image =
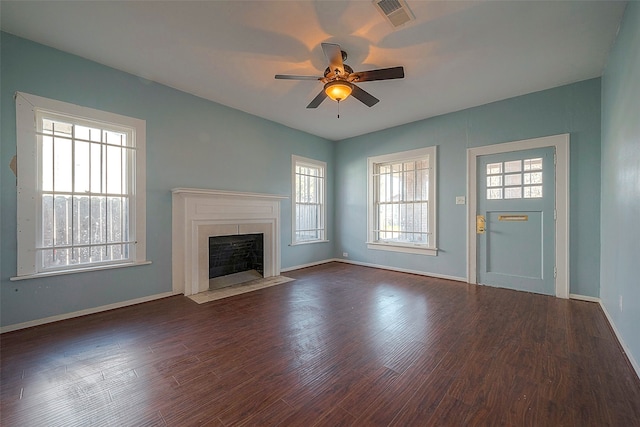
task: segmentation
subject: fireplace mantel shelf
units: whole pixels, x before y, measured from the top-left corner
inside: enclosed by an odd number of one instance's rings
[[[210,189],[188,188],[175,188],[171,190],[173,194],[199,195],[210,196],[227,196],[252,198],[261,199],[287,199],[290,197],[284,195],[260,193],[242,192]]]

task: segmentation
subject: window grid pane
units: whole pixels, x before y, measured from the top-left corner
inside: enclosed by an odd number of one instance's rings
[[[376,227],[373,231],[377,241],[420,244],[428,245],[430,232],[428,228],[428,213],[429,207],[428,176],[429,172],[428,159],[419,159],[421,160],[376,165],[375,169],[376,197]]]
[[[296,162],[294,166],[295,176],[295,195],[294,242],[306,242],[320,240],[324,240],[325,227],[323,215],[324,181],[324,168],[320,166],[315,166],[303,164]]]
[[[56,119],[42,118],[40,137],[41,167],[42,172],[40,185],[42,218],[41,234],[41,268],[46,269],[76,265],[128,260],[130,252],[129,229],[130,192],[128,188],[128,175],[133,172],[129,165],[135,155],[134,148],[126,145],[128,140],[127,133],[77,125]]]

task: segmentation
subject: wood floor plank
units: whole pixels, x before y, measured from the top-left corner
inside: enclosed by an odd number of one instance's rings
[[[400,375],[395,371],[385,367],[382,367],[377,369],[370,374],[359,378],[352,385],[351,389],[343,398],[339,403],[340,407],[348,412],[355,417],[362,416],[367,409],[370,408],[377,398],[384,393],[397,378]]]
[[[320,417],[313,423],[313,427],[327,426],[338,427],[345,427],[354,425],[356,419],[350,414],[339,407],[337,407],[325,413]]]
[[[278,399],[269,406],[252,414],[244,419],[238,419],[228,425],[235,426],[270,426],[281,425],[295,413],[295,409],[293,408],[281,399]]]
[[[446,392],[451,386],[454,378],[444,375],[430,375],[427,380],[418,387],[416,391],[408,400],[389,425],[392,426],[403,426],[420,425],[430,418],[443,399],[447,396]]]
[[[640,426],[640,382],[621,349],[598,304],[532,294],[339,263],[330,263],[286,273],[296,281],[200,305],[181,295],[0,335],[0,424],[4,427],[113,425],[124,426],[385,426],[498,425],[539,426]]]

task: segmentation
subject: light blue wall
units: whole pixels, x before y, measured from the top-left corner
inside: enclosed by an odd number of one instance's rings
[[[598,297],[599,291],[600,133],[600,78],[577,83],[485,105],[338,142],[336,149],[336,255],[347,252],[351,260],[462,278],[466,278],[466,205],[455,205],[455,196],[466,196],[466,148],[565,133],[571,133],[570,180],[571,184],[570,217],[570,293]],[[438,146],[438,223],[437,227],[439,254],[435,257],[370,250],[366,248],[367,198],[367,157],[434,145]]]
[[[9,325],[171,291],[171,189],[177,187],[196,187],[291,195],[291,155],[295,154],[328,162],[328,212],[333,212],[332,199],[335,143],[267,121],[107,67],[1,32],[1,90],[0,94],[1,122],[0,162],[1,208],[0,278],[1,326]],[[16,152],[15,107],[13,96],[15,90],[143,119],[147,121],[147,256],[153,265],[14,282],[8,281],[16,272],[16,180],[8,165]],[[296,266],[333,257],[333,242],[291,247],[291,203],[288,199],[282,202],[282,267]],[[333,229],[333,215],[328,215],[329,234]]]
[[[630,2],[627,7],[618,36],[609,58],[603,78],[602,99],[602,177],[601,224],[601,299],[617,330],[623,338],[631,357],[635,360],[635,368],[640,376],[640,276],[639,272],[640,250],[640,2]],[[619,304],[621,297],[623,306],[621,311]]]

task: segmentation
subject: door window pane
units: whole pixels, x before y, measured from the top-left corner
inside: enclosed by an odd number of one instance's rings
[[[543,196],[542,186],[525,186],[524,189],[524,198],[542,198]]]
[[[505,175],[505,186],[517,186],[522,184],[522,175],[518,173],[519,174],[513,174]]]
[[[486,166],[486,172],[487,200],[494,200],[507,199],[528,198],[538,198],[542,197],[542,184],[543,178],[542,171],[543,163],[543,158],[531,158],[533,159],[518,160],[496,163],[491,163]]]
[[[543,159],[541,158],[534,158],[532,159],[528,159],[524,160],[524,169],[525,171],[532,170],[542,170],[542,164]]]
[[[522,162],[521,160],[518,160],[514,161],[504,162],[504,169],[506,173],[513,172],[520,172],[522,167]]]
[[[502,178],[501,174],[496,176],[491,176],[487,177],[487,187],[497,187],[502,186]]]
[[[502,173],[502,163],[491,163],[493,164],[488,164],[486,167],[487,171],[487,175],[496,174]]]
[[[487,189],[487,199],[491,200],[495,200],[502,199],[502,188],[497,188],[495,189]]]
[[[542,172],[534,172],[532,173],[525,173],[524,176],[524,184],[538,184],[542,183]]]
[[[522,188],[520,187],[511,187],[509,188],[505,188],[505,199],[517,199],[522,198]]]

